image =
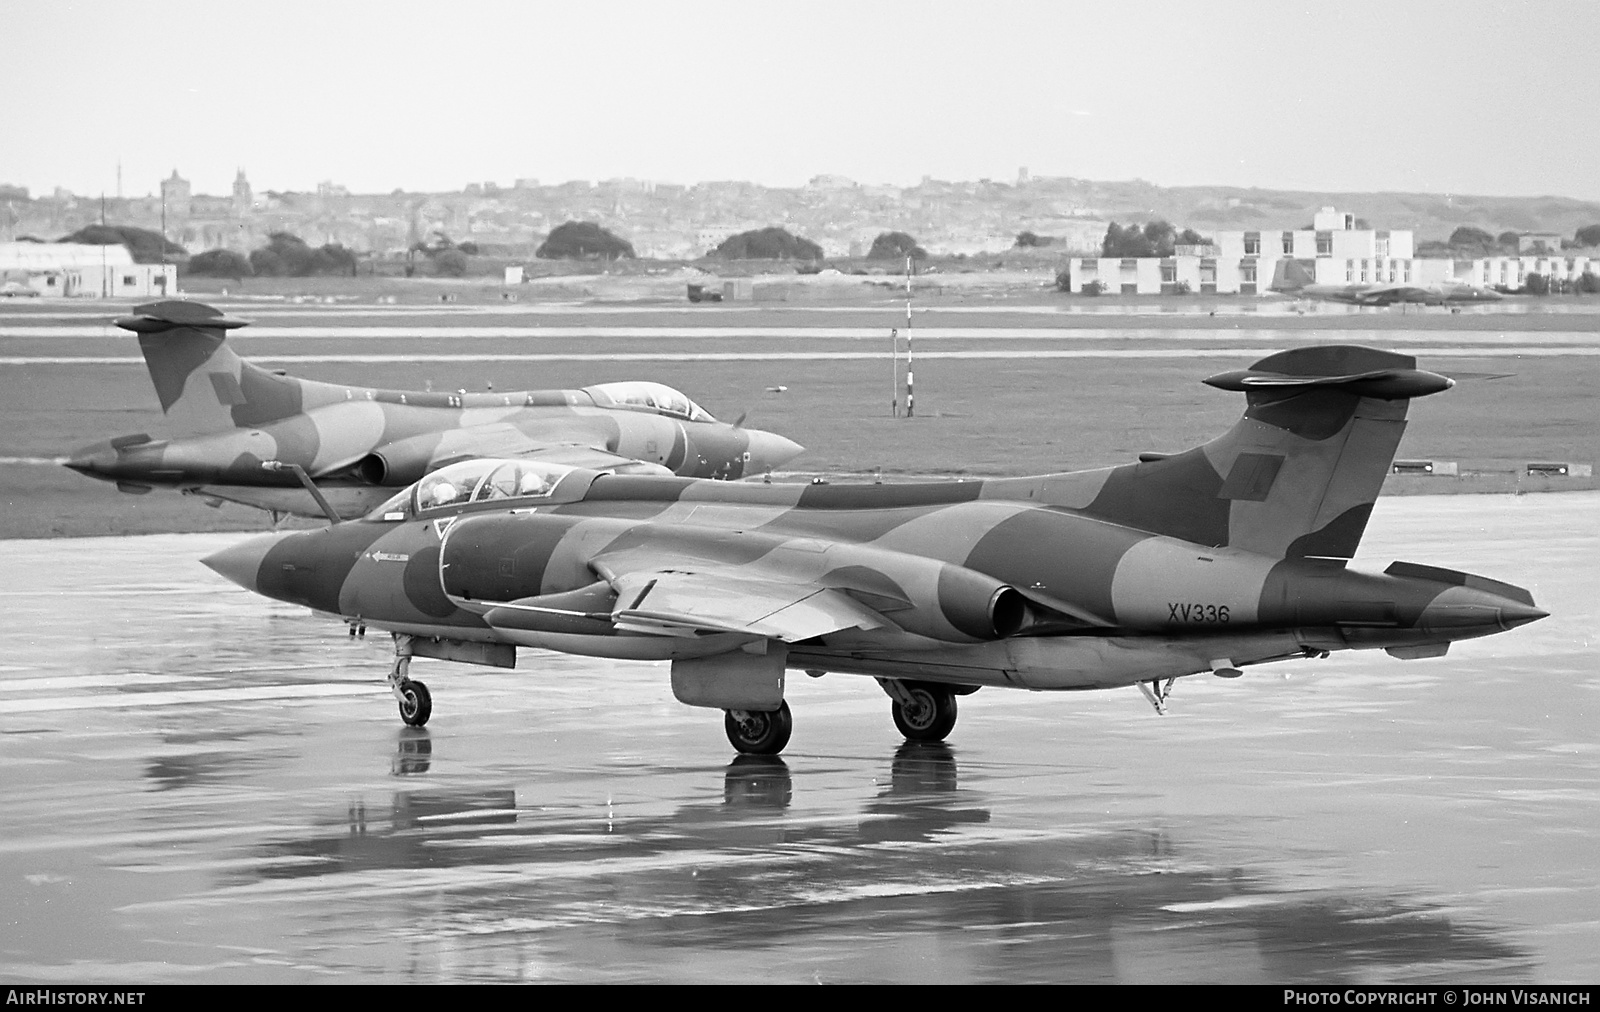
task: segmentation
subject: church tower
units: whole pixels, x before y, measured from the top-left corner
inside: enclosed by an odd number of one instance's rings
[[[186,219],[191,215],[192,195],[190,182],[180,177],[175,168],[171,177],[161,182],[161,193],[166,215],[172,219]]]
[[[237,172],[232,191],[232,212],[235,217],[244,217],[250,213],[253,203],[253,192],[244,171],[241,167]]]

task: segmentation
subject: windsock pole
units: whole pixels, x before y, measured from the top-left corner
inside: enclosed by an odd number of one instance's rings
[[[914,417],[914,386],[911,303],[912,295],[912,258],[908,255],[906,261],[906,342],[907,346],[906,389],[906,418]]]
[[[891,417],[897,418],[899,414],[899,365],[898,332],[897,328],[891,328],[890,338],[891,342]]]

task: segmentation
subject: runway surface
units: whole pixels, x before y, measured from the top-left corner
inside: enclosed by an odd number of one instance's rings
[[[418,660],[412,672],[432,685],[437,711],[427,730],[403,729],[382,686],[388,643],[347,639],[341,625],[243,593],[194,561],[239,534],[0,542],[0,630],[9,649],[0,663],[0,805],[0,978],[45,981],[875,981],[1584,982],[1600,977],[1600,885],[1593,872],[1600,811],[1596,710],[1600,493],[1380,499],[1361,558],[1377,569],[1395,557],[1460,568],[1528,586],[1550,619],[1419,662],[1366,653],[1252,669],[1241,680],[1183,679],[1161,718],[1133,690],[1056,696],[988,689],[968,698],[947,747],[908,747],[891,727],[888,699],[866,678],[790,678],[797,731],[782,761],[733,759],[717,714],[674,702],[664,667],[524,652],[516,672]]]

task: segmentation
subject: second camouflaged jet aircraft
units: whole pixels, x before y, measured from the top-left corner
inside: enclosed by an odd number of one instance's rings
[[[252,539],[203,560],[220,574],[258,593],[394,632],[398,654],[390,678],[404,721],[420,725],[431,712],[431,696],[407,671],[411,654],[512,667],[518,645],[610,658],[670,659],[672,692],[685,704],[724,709],[727,737],[742,752],[777,753],[791,735],[783,678],[788,668],[875,676],[890,697],[895,724],[911,740],[942,740],[956,722],[956,696],[986,685],[1065,691],[1139,684],[1160,711],[1176,677],[1205,672],[1235,678],[1246,665],[1378,647],[1399,658],[1438,657],[1456,640],[1498,633],[1545,616],[1526,590],[1488,578],[1400,561],[1378,574],[1348,569],[1404,429],[1409,401],[1452,385],[1406,356],[1347,345],[1289,350],[1205,382],[1247,395],[1246,414],[1229,432],[1200,447],[1113,468],[1024,478],[914,485],[780,485],[598,473],[515,460],[467,460],[434,473],[358,522]]]
[[[527,457],[610,472],[733,478],[777,468],[801,452],[801,446],[776,434],[720,422],[674,388],[651,382],[606,383],[580,389],[482,393],[381,390],[305,380],[266,370],[240,358],[224,342],[226,331],[247,325],[199,302],[167,301],[139,306],[116,324],[137,334],[148,370],[175,437],[158,441],[145,434],[117,438],[77,451],[66,466],[136,493],[164,486],[280,512],[319,516],[330,509],[346,519],[360,516],[401,488],[446,463],[472,457]]]

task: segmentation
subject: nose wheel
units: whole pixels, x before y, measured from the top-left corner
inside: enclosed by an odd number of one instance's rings
[[[431,716],[432,706],[431,695],[424,682],[407,679],[400,684],[397,691],[399,713],[404,723],[409,726],[418,727],[425,725]]]
[[[725,710],[725,731],[730,742],[740,753],[755,755],[778,755],[787,744],[792,732],[792,716],[788,705],[785,700],[776,711]]]
[[[395,657],[388,679],[391,691],[396,700],[402,721],[408,726],[417,727],[424,726],[430,718],[432,710],[431,694],[423,682],[410,679],[408,673],[413,651],[412,646],[413,638],[408,634],[394,633]]]

